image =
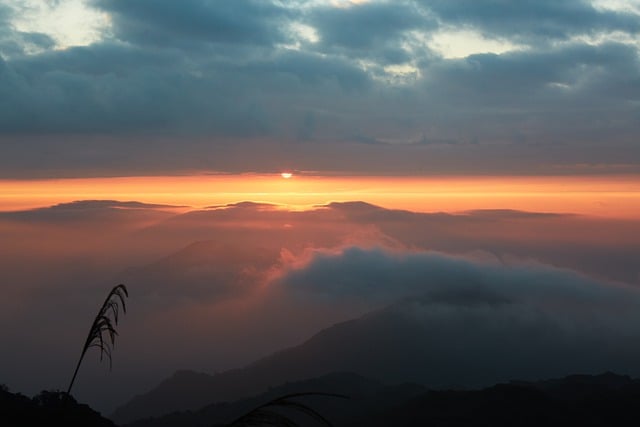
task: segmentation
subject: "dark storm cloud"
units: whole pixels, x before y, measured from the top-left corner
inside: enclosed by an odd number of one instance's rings
[[[483,34],[494,37],[500,37],[526,43],[555,40],[563,40],[578,34],[594,35],[603,31],[619,31],[637,33],[640,29],[640,23],[637,16],[606,10],[598,10],[588,0],[537,0],[531,1],[505,0],[417,0],[437,15],[443,23],[453,26],[466,26],[480,30]]]
[[[137,44],[163,46],[171,45],[189,48],[189,44],[207,43],[268,45],[286,40],[287,36],[283,26],[288,20],[290,12],[286,9],[269,2],[253,0],[241,0],[217,2],[202,0],[186,0],[178,2],[170,0],[94,0],[94,4],[101,9],[110,13],[114,22],[114,30],[116,38]]]

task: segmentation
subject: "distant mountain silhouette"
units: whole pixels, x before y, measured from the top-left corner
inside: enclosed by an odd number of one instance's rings
[[[158,222],[172,217],[177,214],[172,211],[178,208],[187,208],[183,206],[151,204],[134,201],[96,200],[79,200],[68,203],[61,203],[56,205],[20,211],[14,211],[0,212],[0,219],[7,219],[17,221],[23,221],[36,224],[40,223],[59,224],[90,225],[112,226],[118,228],[122,227],[127,228],[142,223]]]
[[[514,381],[474,391],[432,391],[418,385],[406,384],[390,387],[354,374],[336,373],[314,379],[284,384],[255,397],[231,403],[220,403],[208,405],[198,410],[177,412],[160,417],[140,420],[126,427],[196,427],[208,425],[223,425],[263,403],[281,395],[309,390],[344,393],[352,397],[348,400],[306,399],[305,403],[321,413],[336,427],[376,426],[387,427],[410,425],[455,426],[530,426],[538,425],[564,426],[570,424],[596,426],[631,425],[640,421],[640,414],[636,409],[640,393],[640,381],[610,373],[595,376],[579,375],[539,382]]]
[[[426,391],[423,386],[413,385],[405,385],[402,390],[397,390],[382,383],[349,373],[334,373],[322,377],[284,384],[273,388],[257,396],[233,402],[225,402],[209,404],[197,410],[176,412],[161,417],[142,419],[127,425],[127,427],[193,426],[214,425],[224,425],[264,403],[280,396],[311,391],[329,393],[338,393],[349,396],[348,400],[340,399],[336,400],[324,397],[313,397],[305,398],[304,402],[324,415],[331,414],[331,422],[349,419],[354,416],[361,415],[363,402],[369,402],[385,393],[392,395],[396,404],[403,402],[411,397],[415,397]],[[394,390],[393,394],[387,391]]]
[[[194,242],[174,253],[141,268],[129,268],[118,276],[118,280],[128,283],[135,283],[137,292],[150,292],[166,295],[176,295],[193,297],[222,299],[237,296],[247,291],[254,281],[257,274],[273,265],[279,257],[279,250],[253,246],[250,250],[245,246],[224,243],[208,240]],[[251,265],[253,269],[245,269],[246,265]]]
[[[316,397],[305,398],[303,402],[328,419],[336,427],[388,427],[410,425],[451,426],[557,426],[576,425],[609,427],[638,425],[640,417],[637,407],[640,397],[640,380],[609,372],[599,375],[573,375],[562,378],[540,381],[513,381],[477,390],[429,390],[422,386],[410,383],[392,386],[351,373],[335,373],[312,379],[282,384],[256,396],[232,402],[211,403],[196,410],[175,412],[160,417],[141,419],[125,427],[180,427],[223,426],[239,416],[268,401],[286,394],[312,390],[321,392],[342,393],[351,397],[347,400]],[[45,391],[32,398],[10,392],[4,387],[0,387],[0,420],[3,426],[14,427],[42,425],[116,427],[113,423],[86,405],[79,404],[66,393]]]
[[[244,368],[229,371],[214,375],[210,375],[188,371],[179,371],[146,394],[137,396],[114,412],[110,418],[121,424],[141,418],[160,415],[179,410],[193,410],[213,402],[235,400],[257,394],[269,388],[290,381],[295,381],[341,371],[345,372],[356,371],[355,366],[368,364],[362,360],[368,356],[372,344],[359,346],[354,340],[353,345],[346,345],[352,336],[359,341],[378,341],[381,345],[385,339],[389,340],[388,345],[394,346],[393,341],[403,334],[410,334],[411,324],[404,322],[380,321],[386,325],[377,325],[374,318],[362,321],[353,321],[339,324],[321,332],[303,344],[274,354]],[[375,363],[369,363],[374,370],[380,368],[372,365],[386,363],[374,356]],[[397,364],[398,360],[389,360],[389,363]]]
[[[566,400],[571,400],[585,398],[598,393],[616,392],[622,390],[640,388],[640,380],[632,378],[626,375],[618,375],[611,372],[607,372],[599,375],[571,375],[564,378],[539,381],[535,382],[521,381],[511,381],[511,385],[517,385],[525,387],[534,388],[544,392],[555,398]]]
[[[393,408],[365,415],[352,426],[365,425],[372,427],[415,425],[444,426],[557,426],[577,425],[609,427],[639,425],[640,413],[637,409],[640,398],[640,381],[608,373],[599,376],[579,375],[543,382],[515,382],[497,385],[478,391],[430,391]]]
[[[55,426],[82,427],[90,426],[95,427],[115,427],[112,421],[108,420],[86,405],[77,403],[70,395],[62,392],[44,391],[32,398],[13,393],[0,386],[0,425],[7,427]]]
[[[356,319],[337,324],[320,332],[302,344],[276,353],[243,368],[212,375],[183,371],[178,372],[147,393],[137,396],[114,412],[111,418],[120,424],[143,418],[161,415],[176,411],[195,410],[213,402],[233,401],[255,395],[283,383],[321,376],[334,372],[351,372],[388,383],[412,382],[422,384],[432,389],[479,388],[517,378],[528,380],[563,376],[576,372],[593,372],[624,369],[628,360],[618,360],[614,349],[607,349],[593,341],[590,337],[568,336],[554,324],[515,317],[521,308],[493,295],[470,294],[434,295],[410,299]],[[455,305],[428,306],[435,300],[455,299]],[[506,305],[504,311],[494,310],[496,314],[488,317],[484,314],[488,307]],[[454,316],[439,317],[444,310],[462,310]]]

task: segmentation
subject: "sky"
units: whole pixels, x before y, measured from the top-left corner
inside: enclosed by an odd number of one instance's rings
[[[212,1],[89,0],[4,0],[0,6],[0,178],[114,176],[216,173],[269,173],[287,169],[325,173],[380,175],[514,175],[637,174],[639,114],[638,41],[640,4],[637,0],[561,1],[404,1]]]
[[[381,310],[400,310],[414,322],[443,324],[438,336],[444,360],[459,360],[458,345],[480,345],[486,360],[502,356],[501,342],[522,342],[540,360],[551,360],[536,375],[615,372],[639,376],[637,339],[640,274],[640,19],[640,0],[227,0],[0,0],[0,288],[1,384],[30,395],[42,389],[65,388],[91,318],[109,288],[123,282],[130,288],[129,311],[120,324],[112,372],[93,353],[82,368],[73,394],[107,414],[135,394],[143,393],[180,368],[212,373],[243,366],[280,349],[301,343],[323,328]],[[525,342],[530,330],[540,331],[540,339],[588,350],[589,345],[616,349],[598,359],[575,361],[575,350],[553,356],[553,348]],[[532,372],[517,371],[519,379],[537,379]]]

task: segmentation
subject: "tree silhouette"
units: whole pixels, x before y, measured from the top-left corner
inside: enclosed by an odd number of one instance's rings
[[[90,329],[67,391],[69,395],[73,385],[81,364],[86,353],[90,348],[95,347],[100,348],[100,360],[102,361],[105,356],[109,359],[110,369],[112,365],[112,359],[111,355],[117,333],[114,324],[117,326],[120,306],[121,304],[123,313],[126,313],[125,298],[129,296],[127,289],[124,284],[119,284],[112,289],[109,293],[98,313],[94,319]]]

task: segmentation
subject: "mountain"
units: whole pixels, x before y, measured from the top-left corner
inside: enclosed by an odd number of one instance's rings
[[[62,392],[44,391],[30,399],[22,394],[9,392],[4,386],[0,386],[0,419],[3,426],[11,427],[51,425],[74,427],[72,426],[116,427],[113,423],[86,405],[77,403],[74,398]]]
[[[368,354],[374,342],[381,343],[381,339],[386,339],[386,345],[397,346],[410,333],[412,325],[397,319],[385,319],[374,316],[338,324],[319,333],[303,344],[274,354],[244,368],[211,375],[189,371],[179,371],[146,394],[137,396],[116,410],[110,417],[120,425],[137,419],[165,414],[175,411],[196,409],[212,402],[236,400],[257,394],[269,388],[286,382],[316,377],[334,372],[357,372],[356,366],[367,367],[366,372],[378,370],[385,362],[380,358],[367,358]],[[399,361],[390,356],[389,362],[397,365]],[[353,341],[356,337],[360,345]]]
[[[414,297],[356,319],[337,324],[322,331],[300,345],[278,352],[245,367],[211,376],[187,371],[178,372],[149,392],[135,397],[113,413],[112,419],[121,424],[142,418],[161,415],[176,411],[194,410],[213,402],[233,401],[258,394],[276,385],[335,372],[350,372],[387,383],[413,382],[425,385],[432,389],[480,388],[518,378],[529,381],[568,375],[576,371],[590,373],[612,370],[626,373],[635,366],[632,343],[621,353],[619,347],[607,346],[600,335],[591,334],[588,323],[583,330],[579,324],[573,324],[569,334],[567,326],[547,317],[539,310],[533,311],[518,303],[470,288],[450,294],[443,293]]]
[[[609,427],[638,425],[640,417],[637,407],[640,397],[640,381],[624,376],[608,373],[599,375],[575,375],[559,379],[537,382],[514,381],[508,384],[499,384],[482,390],[470,391],[430,391],[394,407],[371,414],[366,414],[353,425],[366,425],[372,427],[384,427],[402,425],[419,425],[463,427],[488,426],[559,426],[576,425]]]
[[[233,402],[214,403],[193,411],[179,411],[159,417],[142,419],[127,425],[127,427],[160,427],[179,426],[183,427],[226,424],[264,403],[285,395],[308,392],[340,394],[348,398],[324,396],[311,396],[301,397],[295,400],[306,404],[322,414],[330,414],[332,422],[345,422],[355,419],[372,407],[378,406],[384,402],[383,407],[390,408],[392,404],[399,404],[426,391],[424,387],[417,385],[409,384],[393,387],[350,373],[334,373],[317,378],[288,383],[272,388],[265,392],[253,397]]]
[[[599,375],[571,375],[561,379],[554,379],[534,382],[528,381],[512,381],[511,384],[530,388],[534,388],[544,392],[555,398],[563,400],[568,400],[583,399],[601,393],[617,392],[627,389],[640,389],[640,380],[631,378],[626,375],[618,375],[611,372],[607,372]]]
[[[140,293],[153,293],[166,296],[178,295],[199,298],[215,298],[219,300],[240,295],[248,290],[259,274],[273,265],[279,257],[279,250],[262,247],[248,247],[236,244],[221,243],[210,240],[193,242],[180,250],[143,267],[137,268],[129,268],[116,277],[119,282],[134,283],[136,291]],[[245,267],[251,265],[251,270]]]
[[[514,381],[478,390],[450,390],[442,391],[428,390],[419,385],[407,384],[388,386],[354,374],[336,373],[313,379],[285,384],[254,397],[231,403],[210,404],[198,410],[177,412],[160,417],[140,420],[126,427],[196,427],[226,424],[264,403],[284,395],[313,390],[347,395],[350,399],[343,399],[319,396],[299,398],[301,402],[319,413],[337,427],[373,426],[388,427],[400,425],[463,426],[486,426],[539,425],[562,426],[569,425],[610,426],[637,425],[640,415],[636,409],[640,393],[640,381],[611,373],[596,375],[574,375],[563,378],[536,382]]]

